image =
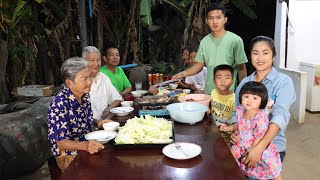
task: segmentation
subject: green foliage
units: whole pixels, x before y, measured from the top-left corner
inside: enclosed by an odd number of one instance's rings
[[[185,8],[191,4],[192,2],[192,0],[183,0],[178,4],[181,6]]]
[[[220,3],[226,6],[229,6],[231,4],[233,5],[238,9],[245,15],[251,19],[255,19],[257,18],[256,14],[251,7],[252,6],[256,5],[255,0],[220,0]]]
[[[143,27],[150,25],[152,25],[151,8],[152,5],[150,0],[141,0],[140,9],[140,18],[142,26],[145,26]]]
[[[113,34],[112,35],[113,39],[113,43],[114,43],[116,47],[121,47],[124,43],[124,42],[128,27],[128,21],[126,20],[126,16],[125,18],[121,17],[115,21],[112,21],[111,24],[110,28],[111,28]]]
[[[153,60],[155,61],[151,61],[151,65],[154,71],[154,72],[159,73],[161,73],[165,75],[172,75],[172,73],[171,73],[175,68],[173,64],[171,63],[166,63],[168,62]]]
[[[242,1],[244,0],[232,0],[231,3],[235,6],[243,13],[248,17],[251,19],[256,19],[257,17],[255,13],[250,7],[250,6],[255,4],[255,1],[253,0],[249,1],[251,0]]]
[[[1,30],[0,32],[1,36],[8,35],[12,29],[16,28],[15,27],[20,21],[25,22],[29,18],[28,14],[32,14],[32,7],[31,3],[27,3],[27,1],[19,0],[15,0],[13,3],[11,0],[9,4],[7,1],[1,2],[5,4],[5,5],[0,6],[0,26]],[[44,0],[35,1],[39,3],[44,2]]]
[[[168,7],[173,9],[181,15],[183,19],[187,18],[187,9],[182,6],[177,2],[179,1],[173,0],[163,0],[165,3],[169,5]]]

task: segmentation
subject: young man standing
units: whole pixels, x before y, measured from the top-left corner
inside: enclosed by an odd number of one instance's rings
[[[104,73],[105,74],[109,77],[111,81],[114,86],[123,97],[130,93],[132,91],[132,87],[129,81],[124,72],[121,68],[117,67],[119,65],[120,61],[120,57],[118,48],[109,46],[106,50],[103,55],[103,58],[106,64],[100,68],[100,72]]]
[[[189,69],[176,74],[173,78],[176,79],[196,74],[201,71],[204,65],[206,66],[208,72],[206,77],[205,90],[206,94],[210,94],[212,90],[216,88],[212,80],[213,78],[213,70],[217,65],[224,64],[228,64],[234,68],[234,82],[230,89],[234,92],[236,83],[237,75],[238,75],[240,81],[247,76],[246,68],[245,64],[247,60],[242,39],[237,35],[229,31],[225,30],[225,25],[227,21],[226,10],[224,6],[219,4],[213,4],[208,7],[207,12],[206,22],[212,32],[206,36],[201,40],[199,48],[197,54],[196,59],[197,63]]]

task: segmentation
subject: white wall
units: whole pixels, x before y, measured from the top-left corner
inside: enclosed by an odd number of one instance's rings
[[[290,108],[291,118],[299,123],[303,123],[305,119],[306,95],[307,74],[296,69],[289,68],[285,68],[286,59],[286,51],[285,53],[286,45],[289,49],[289,46],[286,42],[286,37],[287,7],[287,3],[285,2],[280,3],[280,1],[277,1],[276,14],[276,18],[275,33],[274,40],[277,54],[275,58],[274,65],[276,67],[282,72],[286,74],[293,80],[294,84],[294,88],[296,92],[296,100]],[[287,60],[287,66],[291,67],[292,61]],[[293,57],[296,57],[288,52],[288,50],[287,54]],[[293,29],[288,29],[291,30]]]
[[[288,39],[287,54],[287,68],[298,70],[300,61],[316,62],[320,62],[320,4],[320,0],[290,0],[289,3]]]

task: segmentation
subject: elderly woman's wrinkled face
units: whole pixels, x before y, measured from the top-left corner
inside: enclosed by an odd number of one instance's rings
[[[95,77],[98,72],[100,71],[101,63],[101,58],[100,54],[96,53],[88,53],[86,59],[88,62],[88,67],[93,76]]]
[[[89,93],[92,82],[91,72],[90,72],[89,68],[84,68],[86,69],[83,69],[77,73],[75,78],[74,81],[72,81],[68,79],[65,81],[67,81],[66,83],[67,85],[73,93],[75,95],[79,97],[80,97],[85,93]]]
[[[264,41],[259,41],[261,42],[256,42],[253,46],[251,52],[251,58],[252,64],[256,69],[256,71],[270,71],[272,67],[273,59],[274,56],[271,48],[268,43]]]

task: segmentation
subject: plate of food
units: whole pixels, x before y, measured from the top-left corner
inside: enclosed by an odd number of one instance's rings
[[[150,105],[166,105],[171,103],[172,102],[172,98],[165,96],[161,96],[161,95],[159,96],[144,96],[143,98],[139,98],[138,103],[140,105],[145,105],[143,106]]]
[[[120,127],[117,135],[114,140],[114,144],[119,147],[128,148],[156,148],[163,147],[168,144],[172,143],[174,140],[173,121],[161,118],[154,117],[150,115],[144,115],[146,116],[136,117],[128,120],[124,126]]]

